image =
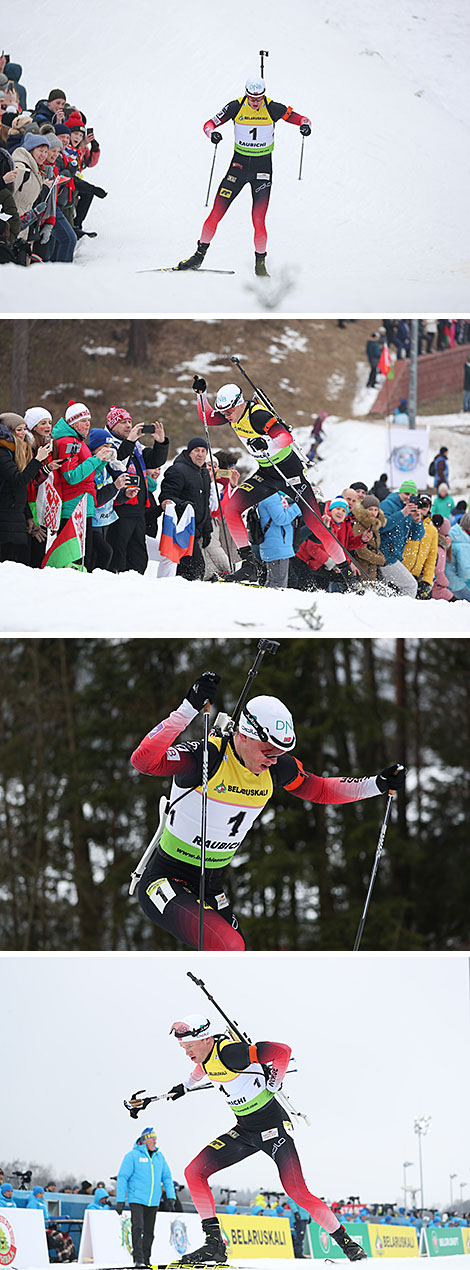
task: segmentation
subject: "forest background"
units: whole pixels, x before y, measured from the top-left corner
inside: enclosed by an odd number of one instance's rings
[[[130,767],[129,756],[144,735],[178,705],[198,673],[211,668],[221,675],[217,709],[232,710],[257,651],[257,640],[120,640],[43,638],[0,642],[1,703],[0,796],[0,949],[5,950],[130,950],[175,949],[175,942],[151,924],[128,894],[129,876],[157,826],[159,797],[169,790],[169,781],[140,776]],[[470,815],[470,682],[467,640],[284,639],[276,656],[266,656],[251,695],[261,692],[281,696],[292,710],[297,732],[296,754],[306,769],[324,775],[370,775],[394,760],[409,767],[406,791],[396,798],[362,944],[366,950],[437,950],[470,948],[470,856],[467,844]],[[251,950],[351,949],[361,915],[385,805],[383,797],[341,807],[311,805],[279,789],[224,876],[224,885]],[[199,718],[185,734],[185,739],[203,735]]]

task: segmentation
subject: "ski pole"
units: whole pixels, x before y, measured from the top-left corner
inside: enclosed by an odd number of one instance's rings
[[[207,830],[208,775],[209,754],[208,747],[210,712],[210,703],[206,702],[204,709],[204,729],[202,775],[202,797],[201,820],[201,868],[199,890],[199,914],[198,937],[198,951],[203,951],[204,917],[205,883],[205,865]]]
[[[219,513],[223,532],[225,548],[229,563],[231,573],[235,573],[235,566],[231,559],[228,541],[228,537],[225,519],[222,509],[215,471],[207,420],[203,393],[197,393],[200,403],[208,449],[209,456],[211,461]]]
[[[279,642],[261,638],[258,645],[258,651],[253,665],[248,674],[246,681],[231,717],[224,715],[218,715],[215,721],[214,730],[219,726],[219,734],[223,734],[228,739],[235,729],[252,682],[256,675],[260,664],[266,652],[275,654],[280,646]],[[173,807],[196,789],[197,785],[186,790],[170,803],[169,798],[162,796],[159,805],[160,818],[158,827],[136,868],[131,875],[129,894],[133,894],[145,870],[157,847],[163,832],[168,814]]]
[[[140,1094],[145,1094],[145,1090],[138,1090],[132,1095],[130,1100],[123,1099],[123,1106],[129,1111],[131,1118],[137,1119],[139,1112],[145,1109],[151,1103],[168,1099],[168,1093],[140,1098]],[[185,1091],[190,1093],[213,1088],[212,1083],[204,1083],[196,1086],[192,1089]]]
[[[264,655],[268,652],[274,655],[276,654],[280,646],[279,642],[274,641],[267,639],[261,639],[258,644],[258,651],[255,660],[251,669],[248,673],[246,681],[235,707],[230,718],[230,731],[233,732],[237,725],[242,711],[250,690],[253,679],[255,678]]]
[[[214,143],[214,153],[211,168],[206,198],[205,207],[208,207],[210,190],[211,186],[214,169],[215,164],[217,147],[219,143],[218,141]]]
[[[154,851],[160,840],[165,824],[169,808],[169,802],[166,796],[162,796],[159,803],[159,811],[160,817],[157,829],[141,858],[136,868],[131,874],[131,878],[129,886],[129,894],[133,895],[149,861],[153,855]]]
[[[260,52],[260,62],[261,78],[264,79],[264,58],[269,56],[269,51],[261,49]]]
[[[232,1038],[250,1045],[252,1044],[251,1039],[246,1032],[243,1032],[236,1021],[232,1021],[212,995],[208,990],[203,980],[196,977],[193,973],[188,971],[187,976],[202,990],[205,995],[211,1002],[228,1025]],[[280,1090],[275,1093],[276,1099],[292,1118],[299,1120],[304,1120],[307,1125],[310,1126],[310,1120],[306,1114],[295,1110],[287,1096]]]
[[[360,944],[377,871],[382,852],[393,799],[395,795],[395,791],[390,791],[387,800],[386,808],[379,836],[374,863],[362,916],[358,928],[354,944],[353,951],[357,951]]]
[[[298,180],[300,181],[302,178],[302,171],[303,159],[304,147],[305,137],[306,136],[302,135],[301,149],[300,160],[299,173]]]

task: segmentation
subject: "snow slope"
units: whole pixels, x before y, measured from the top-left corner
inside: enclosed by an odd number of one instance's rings
[[[32,570],[13,563],[0,564],[1,634],[48,634],[157,635],[230,635],[235,633],[277,635],[318,631],[328,635],[377,636],[388,634],[416,636],[430,633],[447,635],[470,634],[470,605],[466,602],[428,601],[424,604],[406,597],[381,595],[369,588],[365,594],[334,594],[253,588],[221,583],[187,582],[179,577],[156,580],[156,564],[151,560],[144,578],[136,573],[116,575],[96,570],[91,576],[72,570]],[[323,461],[310,471],[326,497],[332,497],[353,480],[364,479],[370,486],[386,467],[386,425],[377,421],[338,420],[328,417]],[[450,438],[453,498],[468,497],[470,425],[465,424],[465,415],[429,417],[432,453]],[[303,427],[294,431],[296,441],[306,450],[310,429]],[[201,362],[201,373],[207,372],[207,356]]]
[[[102,160],[91,176],[110,191],[107,199],[94,205],[88,219],[99,239],[79,243],[75,265],[23,270],[4,265],[2,275],[9,313],[97,314],[257,313],[268,310],[295,313],[464,313],[468,305],[470,258],[464,209],[470,197],[468,56],[470,11],[464,0],[397,0],[392,6],[385,0],[298,0],[294,8],[274,0],[264,12],[241,0],[227,17],[202,0],[197,9],[187,0],[168,5],[161,0],[81,2],[79,29],[57,0],[43,0],[39,31],[31,0],[17,10],[11,5],[2,28],[4,45],[23,64],[30,105],[58,84],[85,112],[102,145]],[[203,122],[229,99],[242,93],[246,75],[258,69],[258,48],[269,48],[266,74],[269,94],[312,116],[314,134],[305,142],[303,180],[298,180],[300,137],[296,128],[277,125],[273,193],[268,217],[270,282],[254,280],[249,194],[243,190],[218,232],[207,260],[208,266],[236,269],[236,276],[141,274],[137,271],[173,263],[193,251],[205,214],[204,205],[213,149],[201,131]],[[232,152],[231,124],[225,127],[216,162],[216,179],[221,180]]]

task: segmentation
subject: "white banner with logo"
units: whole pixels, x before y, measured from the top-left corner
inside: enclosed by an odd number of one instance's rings
[[[433,479],[428,476],[429,457],[428,459],[430,430],[428,426],[419,424],[415,429],[410,429],[406,426],[390,424],[387,430],[387,451],[385,465],[389,479],[390,488],[397,490],[405,479],[413,479],[420,490],[425,490],[428,484]]]
[[[132,1265],[131,1211],[125,1210],[120,1218],[114,1210],[85,1210],[78,1261],[120,1267]],[[202,1243],[203,1237],[200,1219],[197,1214],[175,1213],[159,1213],[156,1218],[155,1231],[151,1254],[151,1263],[164,1263],[177,1260],[187,1251],[192,1251]]]
[[[49,1267],[49,1260],[43,1211],[38,1209],[13,1208],[9,1207],[5,1208],[0,1207],[0,1266],[5,1267],[15,1266],[15,1270],[24,1270],[28,1267]]]

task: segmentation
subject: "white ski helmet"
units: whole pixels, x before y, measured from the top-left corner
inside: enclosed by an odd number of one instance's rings
[[[231,409],[241,403],[243,399],[243,393],[238,385],[230,384],[225,384],[218,391],[215,400],[215,408],[221,411]]]
[[[246,94],[255,97],[263,97],[265,94],[265,83],[264,79],[258,76],[248,77],[245,86]]]
[[[292,715],[285,705],[277,697],[261,695],[252,699],[245,705],[242,711],[239,724],[239,730],[243,735],[260,740],[265,743],[270,741],[281,750],[287,752],[295,748],[296,740]]]
[[[179,1040],[204,1039],[215,1034],[208,1018],[199,1014],[188,1014],[181,1019],[173,1023],[170,1029],[170,1035],[173,1034]]]

